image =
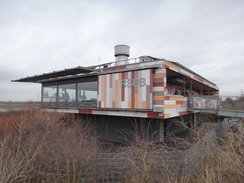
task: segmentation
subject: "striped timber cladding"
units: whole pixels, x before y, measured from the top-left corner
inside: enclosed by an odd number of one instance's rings
[[[187,107],[187,99],[186,97],[176,96],[164,96],[164,119],[178,116],[188,114]]]
[[[165,92],[164,101],[164,111],[163,109],[164,119],[175,117],[182,115],[188,114],[187,105],[187,98],[182,96],[172,96],[168,95],[167,91]],[[164,67],[165,71],[168,67],[169,68],[176,71],[176,72],[180,72],[184,75],[186,74],[184,70],[167,61],[164,61]]]
[[[146,66],[150,64],[158,64],[158,67],[154,69],[147,69],[138,71],[134,71],[111,74],[104,75],[100,75],[98,78],[99,87],[98,85],[98,100],[97,107],[101,109],[141,109],[152,110],[147,112],[148,117],[153,118],[158,118],[165,119],[179,116],[183,115],[188,114],[187,105],[187,98],[182,96],[170,95],[167,90],[167,79],[166,75],[167,69],[173,70],[187,77],[216,89],[219,89],[207,81],[179,67],[172,63],[165,60],[159,60],[161,61],[154,62],[138,63],[140,64],[122,66],[114,68],[107,68],[103,71],[108,71],[113,70],[128,69],[136,67],[141,67]],[[120,87],[120,83],[119,80],[124,79],[133,79],[136,78],[146,78],[146,87],[138,87],[138,85],[133,87]],[[108,115],[124,115],[128,115],[129,113],[121,111],[117,111],[115,114],[115,111],[109,111],[110,113],[106,111],[99,111],[98,114],[102,113]],[[139,115],[138,110],[136,113],[130,114],[139,117],[146,115],[146,112]],[[214,105],[213,102],[209,102],[210,105]],[[158,111],[156,112],[150,112],[152,111]]]
[[[159,69],[155,69],[155,71],[153,75],[153,107],[156,108],[161,108],[162,110],[163,117],[164,119],[178,116],[186,114],[188,114],[187,107],[187,98],[180,96],[169,96],[167,92],[167,86],[166,71],[167,65],[164,65],[164,67]]]
[[[166,70],[165,68],[161,68],[159,69],[155,69],[153,76],[153,106],[156,107],[163,107],[164,103],[164,95],[168,94],[166,92]]]
[[[134,71],[118,73],[104,75],[100,75],[98,78],[99,83],[98,90],[98,108],[131,109],[143,109],[148,110],[152,109],[152,84],[153,80],[152,75],[152,69],[148,69],[144,70]],[[139,78],[145,78],[145,86],[140,86],[137,83],[135,86],[129,87],[124,85],[120,86],[120,80],[136,79]]]

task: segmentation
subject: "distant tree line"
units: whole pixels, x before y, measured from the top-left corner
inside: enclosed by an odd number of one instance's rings
[[[223,109],[227,109],[238,110],[244,110],[244,96],[241,96],[241,97],[234,99],[230,97],[228,97],[223,101],[221,101],[221,105]]]

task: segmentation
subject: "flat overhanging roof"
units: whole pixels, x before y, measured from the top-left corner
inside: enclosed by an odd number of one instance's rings
[[[202,76],[193,71],[188,68],[177,62],[169,61],[172,63],[178,66],[179,67],[180,67],[185,70],[191,73],[196,76],[197,76],[206,81],[216,86],[217,85],[212,82],[208,80]]]
[[[77,67],[68,69],[65,69],[60,71],[56,71],[49,73],[45,73],[41,75],[37,75],[24,78],[23,78],[16,80],[12,80],[12,82],[27,82],[40,83],[45,80],[53,79],[61,77],[75,75],[84,73],[88,73],[96,71],[94,69],[80,66]]]
[[[144,69],[146,68],[145,66],[141,67],[137,67],[132,69],[132,67],[131,67],[124,69],[113,70],[109,71],[97,72],[95,71],[100,71],[101,67],[104,68],[111,66],[112,63],[114,63],[114,62],[110,62],[108,63],[85,67],[79,66],[74,68],[66,69],[59,71],[54,71],[50,73],[46,73],[39,75],[31,76],[15,80],[12,80],[12,82],[25,82],[40,83],[44,83],[52,81],[75,78],[78,77],[85,77],[89,75],[98,74],[98,75],[115,73],[116,72],[125,72],[133,70],[139,70]],[[179,67],[204,80],[215,86],[217,85],[215,84],[196,73],[186,67],[182,65],[177,62],[169,61],[162,59],[163,60],[171,63]],[[158,65],[151,65],[147,67],[148,68],[158,67],[156,66]],[[146,56],[155,60],[161,60],[157,58]]]

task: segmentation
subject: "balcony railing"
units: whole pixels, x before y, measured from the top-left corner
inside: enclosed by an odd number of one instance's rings
[[[188,100],[188,107],[193,108],[202,108],[213,109],[217,109],[219,106],[219,97],[217,96],[192,96],[194,97],[189,97]]]
[[[124,65],[126,61],[128,65],[129,64],[132,64],[145,62],[149,62],[158,60],[159,59],[149,56],[142,56],[140,57],[132,58],[124,60],[118,61],[114,61],[99,65],[94,66],[90,66],[90,68],[97,69],[99,69],[107,67],[112,67],[120,65]]]
[[[188,98],[188,107],[190,108],[209,109],[214,109],[218,110],[219,109],[238,110],[244,110],[244,97],[238,96],[193,96]]]

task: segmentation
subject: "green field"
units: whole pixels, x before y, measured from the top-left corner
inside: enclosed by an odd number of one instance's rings
[[[38,107],[38,103],[21,102],[1,102],[0,105],[0,109],[21,109],[29,107]]]

